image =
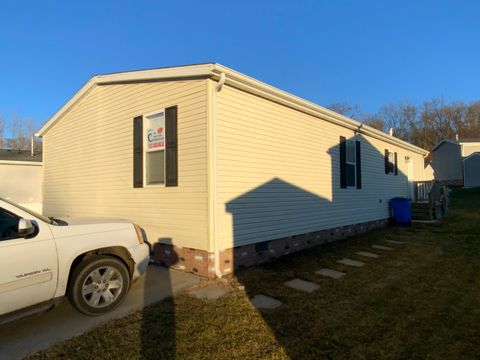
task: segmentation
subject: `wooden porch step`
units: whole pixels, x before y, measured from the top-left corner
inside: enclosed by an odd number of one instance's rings
[[[412,209],[411,207],[412,215],[412,219],[415,220],[433,220],[433,215],[434,213],[432,208],[431,210],[431,206],[430,203],[426,202],[414,202],[416,203],[412,203]]]

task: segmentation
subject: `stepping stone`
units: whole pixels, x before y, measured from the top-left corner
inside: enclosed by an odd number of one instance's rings
[[[324,268],[323,269],[316,271],[315,274],[328,277],[335,279],[338,279],[346,275],[346,273],[330,269]]]
[[[407,243],[405,241],[389,240],[384,240],[384,241],[392,244],[396,244],[399,245]]]
[[[339,263],[350,266],[357,267],[361,267],[365,265],[363,262],[346,258],[344,258],[340,260],[337,260],[337,263]]]
[[[200,299],[209,300],[215,300],[225,295],[230,291],[228,288],[220,286],[215,284],[211,284],[204,287],[198,288],[191,291],[190,292],[191,295]]]
[[[265,295],[259,294],[260,295],[255,295],[251,300],[251,302],[256,308],[261,309],[274,309],[280,307],[282,304],[282,302],[278,300],[271,297]]]
[[[392,250],[393,248],[385,246],[379,245],[372,245],[372,248],[383,250]]]
[[[315,283],[303,280],[297,278],[286,282],[283,284],[294,289],[310,293],[318,289],[319,285]]]
[[[360,252],[356,252],[356,254],[362,256],[372,258],[379,258],[379,255],[374,253],[362,251],[358,251]]]

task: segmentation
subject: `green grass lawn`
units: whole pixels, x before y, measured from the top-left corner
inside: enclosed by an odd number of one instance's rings
[[[182,294],[124,318],[97,328],[90,332],[52,347],[33,356],[37,359],[65,358],[86,359],[102,358],[109,359],[352,359],[480,359],[480,190],[458,190],[453,193],[451,213],[448,219],[439,225],[417,225],[407,228],[392,227],[298,253],[267,264],[242,271],[230,283],[232,290],[229,295],[214,302],[207,302]],[[260,293],[279,299],[285,304],[277,310],[259,312],[249,303],[248,298]],[[284,282],[297,277],[320,284],[320,289],[309,295],[283,286]],[[346,271],[347,275],[339,280],[319,277],[313,273],[323,267]],[[367,262],[363,268],[344,267],[335,262],[343,256]],[[367,259],[354,255],[359,249],[381,254],[380,259]],[[393,251],[385,252],[370,248],[371,243],[394,247]],[[382,242],[386,239],[407,240],[406,245],[391,245]],[[244,290],[239,290],[238,285],[246,286]]]

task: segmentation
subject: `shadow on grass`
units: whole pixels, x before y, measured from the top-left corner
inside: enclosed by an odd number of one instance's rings
[[[162,289],[154,291],[165,291],[169,296],[154,306],[148,306],[143,309],[142,314],[142,322],[140,332],[140,336],[141,342],[139,358],[147,360],[156,359],[172,360],[176,358],[176,331],[175,304],[173,294],[172,282],[170,276],[170,272],[166,272],[161,288],[151,287],[154,289]],[[147,270],[145,281],[144,303],[148,303],[150,297],[148,284],[158,280],[158,278],[150,278],[151,274]],[[162,243],[171,243],[171,239],[167,238],[159,239]],[[172,253],[172,265],[178,261],[175,253]],[[152,253],[155,254],[155,248]]]

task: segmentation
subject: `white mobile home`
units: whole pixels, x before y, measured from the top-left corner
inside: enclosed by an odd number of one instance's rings
[[[0,149],[0,197],[13,201],[34,211],[42,212],[42,192],[43,170],[42,153],[31,154],[31,151],[5,149]]]
[[[218,64],[202,64],[95,76],[43,126],[39,133],[44,139],[44,214],[51,215],[127,217],[144,227],[151,243],[155,243],[155,258],[164,264],[210,277],[221,275],[266,259],[384,225],[389,217],[388,201],[393,197],[411,195],[413,181],[424,180],[424,161],[427,151]]]

